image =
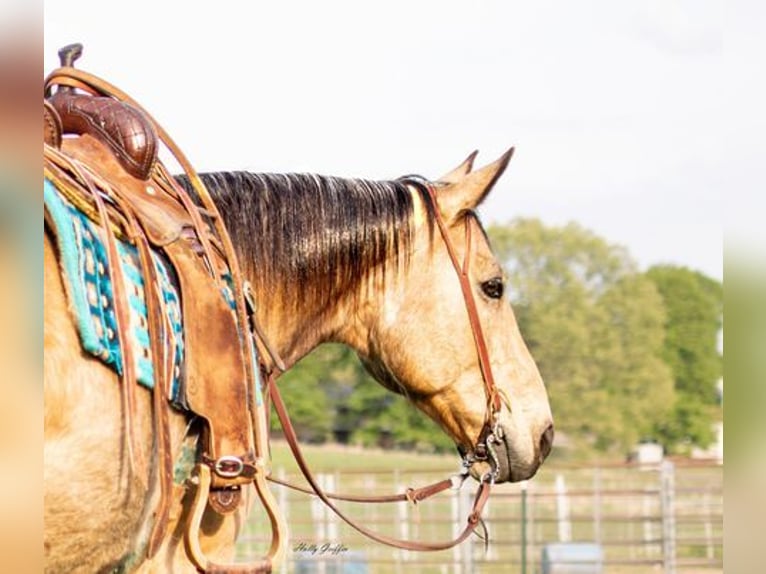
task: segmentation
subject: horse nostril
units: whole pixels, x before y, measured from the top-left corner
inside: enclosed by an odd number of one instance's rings
[[[549,425],[543,433],[540,440],[540,457],[541,463],[548,456],[552,448],[554,436],[554,429],[553,424],[549,424]]]

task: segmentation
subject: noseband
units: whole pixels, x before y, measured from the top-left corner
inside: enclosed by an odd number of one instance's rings
[[[464,466],[468,468],[475,462],[489,462],[491,470],[482,477],[482,481],[487,480],[494,482],[499,472],[499,463],[493,445],[500,443],[503,437],[497,418],[502,405],[500,394],[495,383],[488,351],[469,274],[472,233],[471,219],[476,219],[475,211],[467,211],[465,218],[465,249],[462,264],[459,259],[438,204],[434,187],[430,182],[422,182],[430,197],[434,208],[435,220],[458,278],[463,296],[475,345],[486,397],[485,421],[472,451],[462,453]]]

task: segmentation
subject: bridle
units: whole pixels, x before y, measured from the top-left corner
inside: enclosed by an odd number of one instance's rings
[[[282,426],[285,438],[302,473],[311,488],[306,488],[269,476],[269,481],[310,494],[314,494],[345,522],[370,539],[397,548],[420,551],[435,551],[449,549],[464,541],[481,523],[481,514],[499,472],[499,462],[493,445],[501,443],[503,437],[498,417],[503,401],[495,383],[486,342],[469,276],[472,232],[470,219],[477,217],[473,211],[467,211],[465,219],[465,253],[461,264],[438,204],[433,184],[427,181],[407,179],[408,182],[424,188],[428,193],[434,208],[434,218],[459,280],[475,345],[486,396],[486,412],[484,424],[471,451],[462,453],[461,472],[451,477],[418,489],[410,488],[400,494],[377,496],[355,496],[327,493],[319,485],[309,468],[300,448],[298,438],[275,380],[276,376],[273,369],[266,376],[268,392]],[[468,517],[463,531],[454,539],[446,542],[421,542],[397,539],[375,532],[351,519],[334,504],[333,499],[354,502],[379,503],[407,501],[416,503],[448,489],[459,489],[469,474],[470,468],[476,462],[487,462],[491,469],[481,476],[471,512]],[[274,364],[279,364],[282,359],[267,345]]]
[[[455,247],[449,235],[446,224],[439,208],[433,185],[426,181],[425,185],[435,208],[435,220],[459,280],[473,336],[485,391],[486,401],[485,421],[472,452],[465,453],[462,458],[469,466],[474,462],[483,462],[489,460],[492,467],[490,479],[494,482],[499,471],[497,456],[492,445],[501,441],[503,437],[497,418],[502,406],[501,396],[495,382],[485,338],[479,315],[475,297],[471,287],[469,271],[472,230],[470,219],[476,219],[475,211],[467,211],[465,215],[465,250],[462,265],[459,261]]]

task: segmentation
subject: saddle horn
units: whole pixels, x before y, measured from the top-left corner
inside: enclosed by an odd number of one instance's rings
[[[60,63],[62,67],[74,67],[75,61],[79,59],[83,52],[83,45],[80,43],[73,43],[62,47],[57,51],[60,59]]]
[[[74,63],[82,56],[83,50],[83,43],[73,43],[64,46],[58,50],[58,54],[60,61],[60,65],[63,67],[74,67]],[[74,93],[74,88],[70,86],[59,86],[57,92]]]

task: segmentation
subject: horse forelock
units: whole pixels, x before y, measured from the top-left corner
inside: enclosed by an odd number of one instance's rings
[[[350,179],[312,174],[259,174],[247,172],[214,172],[200,176],[219,209],[237,250],[246,274],[271,289],[297,290],[287,295],[295,303],[321,305],[329,303],[358,286],[374,272],[382,277],[388,265],[407,265],[414,232],[414,202],[411,189],[418,193],[424,205],[432,234],[434,207],[424,179],[415,177],[386,181]],[[179,177],[179,182],[188,189],[190,185],[185,177]],[[278,277],[282,284],[274,285]]]

